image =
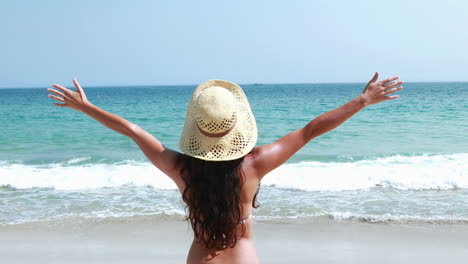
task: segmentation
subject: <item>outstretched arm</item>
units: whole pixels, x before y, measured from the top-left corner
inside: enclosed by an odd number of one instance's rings
[[[177,170],[175,170],[178,154],[177,152],[164,147],[160,142],[149,133],[137,125],[132,123],[127,120],[116,115],[103,110],[89,102],[83,90],[75,78],[73,82],[76,88],[76,92],[56,84],[52,86],[58,90],[50,88],[46,89],[52,93],[47,96],[63,103],[53,103],[59,107],[67,107],[83,113],[91,117],[107,127],[119,133],[131,138],[140,148],[149,160],[157,167],[171,178],[180,187],[183,183]]]
[[[304,127],[298,130],[292,132],[272,144],[265,145],[255,148],[253,155],[253,166],[259,179],[260,179],[269,172],[285,162],[295,153],[312,139],[332,130],[340,125],[352,116],[367,106],[384,101],[398,98],[398,95],[388,95],[402,89],[403,81],[397,81],[399,77],[393,77],[377,82],[378,78],[377,72],[372,79],[367,85],[362,94],[352,100],[344,105],[338,108],[323,114],[311,121]]]

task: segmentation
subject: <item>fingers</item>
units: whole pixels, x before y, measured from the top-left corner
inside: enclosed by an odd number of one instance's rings
[[[63,98],[59,97],[49,94],[48,97],[56,100],[61,102],[65,102],[65,100]]]
[[[82,94],[84,93],[82,88],[78,82],[76,78],[74,78],[73,81],[74,85],[79,93]]]
[[[393,88],[400,85],[404,83],[403,81],[396,81],[398,82],[393,82],[385,86],[385,90]]]
[[[66,88],[56,84],[53,84],[52,86],[57,89],[60,90],[66,94],[68,94],[72,93],[72,91]]]
[[[403,89],[403,86],[400,86],[398,87],[386,90],[384,93],[384,95],[386,95],[399,91]]]
[[[394,76],[392,77],[391,77],[380,82],[380,84],[384,85],[384,86],[390,83],[391,82],[392,82],[400,78],[398,76]]]
[[[399,95],[394,95],[392,96],[387,96],[386,95],[385,100],[390,100],[399,98]]]
[[[81,98],[85,101],[87,101],[86,94],[85,95],[84,91],[78,82],[76,78],[75,79],[74,77],[73,82],[78,92],[81,96]]]
[[[370,83],[376,82],[378,80],[379,74],[377,71],[373,77],[369,82]]]
[[[49,92],[51,92],[59,96],[64,97],[66,96],[62,93],[53,89],[49,88],[46,90]]]
[[[66,107],[68,106],[65,101],[66,95],[62,93],[51,88],[48,88],[47,91],[52,93],[56,94],[56,95],[48,94],[48,97],[56,100],[61,102],[65,102],[63,103],[65,104],[53,103],[55,106],[62,107]],[[58,89],[62,88],[64,87],[62,87],[58,85],[52,85]],[[61,88],[59,88],[55,86],[59,86]],[[65,90],[69,90],[65,88],[64,88]],[[56,96],[57,94],[59,96]]]
[[[373,77],[368,83],[364,89],[363,92],[364,94],[368,88],[370,84],[374,83],[378,80],[379,74],[380,73],[376,72]]]

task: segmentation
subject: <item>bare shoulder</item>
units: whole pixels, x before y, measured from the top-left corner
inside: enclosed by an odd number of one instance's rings
[[[269,161],[270,159],[264,154],[270,151],[270,149],[275,147],[273,143],[268,145],[264,145],[255,147],[249,154],[245,156],[243,164],[243,169],[246,176],[256,179],[259,182],[270,170],[271,163]]]
[[[256,161],[256,157],[257,159],[259,151],[258,147],[255,147],[250,153],[245,156],[243,161],[242,164],[242,169],[247,179],[259,179],[258,171],[256,167],[257,166]]]
[[[260,180],[271,171],[278,167],[284,163],[301,148],[309,141],[305,139],[304,132],[304,128],[301,128],[290,133],[270,144],[262,145],[254,148],[254,150],[248,155],[251,155],[251,159],[250,166],[254,172],[254,175]]]
[[[258,190],[260,182],[260,177],[258,177],[257,172],[255,168],[255,150],[245,156],[241,166],[245,179],[242,185],[243,193],[243,198],[245,201],[249,201],[249,207],[251,202]]]

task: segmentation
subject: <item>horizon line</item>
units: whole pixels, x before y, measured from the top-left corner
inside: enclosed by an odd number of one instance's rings
[[[281,83],[283,82],[275,83],[266,82],[262,83],[258,82],[254,82],[252,83],[236,83],[240,86],[246,86],[255,85],[259,86],[264,85],[295,85],[318,84],[364,84],[368,82],[295,82]],[[142,84],[136,85],[126,84],[128,85],[122,84],[117,85],[86,85],[86,87],[91,88],[105,88],[114,87],[118,88],[127,87],[158,87],[179,86],[197,86],[200,84]],[[468,83],[468,81],[405,81],[405,84],[410,83]],[[30,87],[21,86],[15,87],[0,87],[0,89],[45,89],[50,88],[51,85],[47,86],[41,87],[40,86]]]

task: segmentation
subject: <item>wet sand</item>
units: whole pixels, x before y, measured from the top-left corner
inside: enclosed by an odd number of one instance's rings
[[[468,225],[410,224],[373,224],[365,223],[324,221],[306,224],[272,224],[256,223],[254,227],[255,242],[261,263],[425,263],[468,263]],[[135,220],[130,222],[108,221],[104,222],[58,223],[39,223],[0,227],[0,247],[1,263],[149,263],[185,263],[186,257],[192,238],[191,230],[186,222],[170,221]]]

